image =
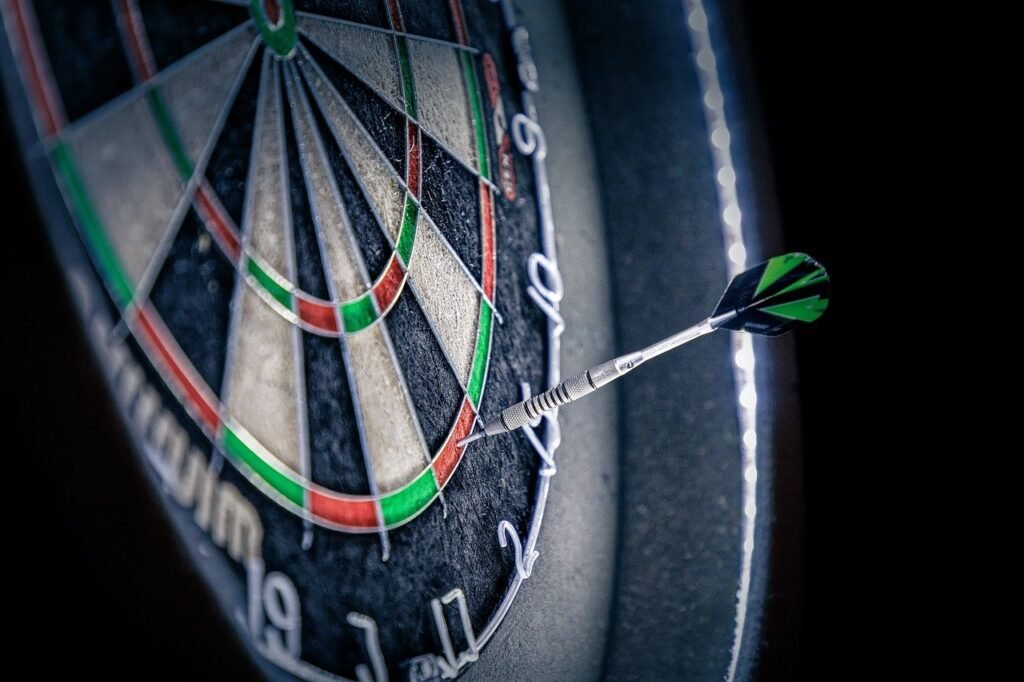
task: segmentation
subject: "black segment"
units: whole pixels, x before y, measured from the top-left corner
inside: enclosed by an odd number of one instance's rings
[[[195,211],[189,208],[151,291],[150,298],[172,335],[205,382],[216,390],[221,387],[226,353],[231,299],[236,272],[209,235]]]
[[[422,135],[422,206],[469,270],[476,281],[481,279],[481,248],[480,235],[479,182],[475,175],[459,163],[427,135]]]
[[[157,67],[161,70],[249,19],[249,13],[246,7],[207,0],[139,0],[138,4],[145,23],[145,29]]]
[[[400,296],[386,319],[386,325],[392,339],[396,357],[405,378],[428,448],[432,455],[437,453],[456,418],[463,395],[457,379],[412,292],[407,287]]]
[[[450,41],[456,40],[450,15],[450,4],[448,0],[403,0],[401,8],[402,18],[407,33],[435,38]]]
[[[718,316],[724,313],[743,308],[751,302],[754,297],[758,284],[767,266],[767,261],[748,269],[733,278],[711,316]]]
[[[50,69],[60,93],[68,119],[73,121],[131,88],[134,81],[112,4],[109,0],[83,0],[72,2],[57,0],[37,0],[34,5],[38,25],[50,64]]]
[[[328,287],[318,240],[309,202],[294,126],[292,105],[283,84],[280,91],[287,101],[282,103],[284,122],[288,181],[296,265],[297,284],[301,290],[321,299],[330,300],[331,296]]]
[[[257,52],[232,106],[223,129],[213,149],[206,170],[206,179],[237,226],[241,225],[245,194],[259,93],[262,58],[262,46]]]
[[[302,332],[306,383],[311,477],[317,484],[347,494],[369,494],[370,490],[350,389],[342,356],[341,340]]]
[[[330,0],[295,0],[294,5],[296,11],[302,11],[318,15],[338,18],[357,23],[389,29],[390,25],[385,6],[385,0],[350,0],[346,1]]]
[[[302,44],[307,48],[317,64],[371,136],[374,142],[389,160],[401,177],[405,178],[406,132],[406,122],[405,115],[388,103],[343,66],[335,61],[311,40],[301,39]]]
[[[476,3],[463,0],[462,5],[466,28],[470,45],[492,54],[497,58],[499,53],[503,53],[510,62],[515,62],[510,42],[495,39],[508,34],[500,12],[491,11],[484,3]],[[513,79],[510,83],[517,82]]]
[[[392,251],[386,239],[384,229],[373,212],[370,203],[357,182],[353,171],[345,160],[340,148],[326,121],[307,87],[306,92],[311,104],[319,135],[322,141],[359,249],[371,278],[375,280],[384,270]]]

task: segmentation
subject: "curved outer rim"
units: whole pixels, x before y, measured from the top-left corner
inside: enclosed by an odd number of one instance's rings
[[[557,272],[557,254],[554,221],[544,155],[536,148],[532,157],[535,179],[542,252]],[[523,553],[525,557],[531,556],[536,550],[551,481],[551,476],[540,474],[534,505],[534,511]],[[547,314],[548,342],[547,386],[556,386],[560,379],[560,336],[564,329],[564,323],[560,318]],[[491,639],[506,614],[526,577],[514,571],[512,583],[494,616],[477,639],[481,648]],[[544,430],[543,445],[549,458],[553,458],[560,443],[558,432],[558,409],[548,413],[551,424]],[[524,115],[535,124],[539,126],[537,110],[533,95],[526,83],[522,83],[521,105]],[[520,26],[516,19],[516,12],[511,0],[501,0],[501,7],[506,29],[510,37]],[[558,300],[548,300],[547,304],[553,308],[557,317],[559,305]]]

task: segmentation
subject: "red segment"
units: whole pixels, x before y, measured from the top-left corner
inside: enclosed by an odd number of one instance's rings
[[[262,4],[264,15],[267,19],[270,25],[275,28],[279,27],[281,16],[280,8],[278,0],[263,0]]]
[[[492,108],[497,108],[500,95],[500,87],[496,64],[492,56],[485,53],[482,58],[482,63],[489,100]]]
[[[457,442],[469,435],[472,429],[474,421],[474,414],[470,403],[467,397],[464,402],[458,418],[453,430],[433,464],[434,473],[439,489],[444,487],[460,463],[465,447],[459,448]]]
[[[373,288],[373,293],[377,303],[378,310],[383,314],[391,306],[404,284],[405,274],[397,254],[393,254],[385,273]]]
[[[118,7],[124,32],[128,40],[132,61],[137,73],[138,79],[143,82],[151,79],[155,72],[151,54],[145,39],[142,34],[141,19],[138,15],[138,9],[134,0],[119,0]]]
[[[314,490],[308,492],[310,511],[316,516],[327,521],[351,528],[379,528],[376,503],[372,500],[363,501],[332,497],[327,494]]]
[[[420,192],[420,166],[421,160],[420,139],[419,130],[415,123],[408,121],[407,126],[407,175],[406,184],[410,193],[419,200]]]
[[[205,186],[200,186],[196,191],[195,197],[198,208],[208,229],[212,233],[232,262],[237,265],[241,257],[241,247],[239,237],[230,219],[226,214],[219,202]]]
[[[508,201],[514,201],[517,195],[514,162],[511,145],[511,137],[506,133],[502,140],[499,150],[499,180],[504,195]]]
[[[300,319],[318,330],[335,333],[339,331],[338,323],[335,308],[330,304],[317,301],[312,301],[299,297],[294,298],[298,303],[298,311]]]
[[[167,340],[169,336],[162,324],[157,313],[145,302],[138,310],[136,318],[140,325],[144,340],[158,355],[165,367],[171,374],[180,395],[184,397],[194,413],[210,433],[216,433],[219,425],[218,411],[213,401],[205,394],[184,369],[183,362]]]
[[[387,6],[392,27],[395,31],[404,32],[404,25],[397,0],[387,0]]]
[[[492,302],[494,297],[495,275],[494,259],[495,255],[494,246],[494,223],[492,199],[489,187],[481,179],[480,186],[482,225],[482,242],[483,260],[482,287],[485,294]]]
[[[55,135],[62,126],[63,116],[58,113],[59,108],[54,100],[54,96],[48,85],[48,81],[43,74],[43,66],[38,51],[38,46],[34,39],[34,32],[29,29],[29,20],[24,0],[13,0],[10,5],[14,16],[14,23],[26,69],[26,73],[35,106],[40,116],[44,136]]]
[[[453,22],[458,42],[464,45],[469,45],[468,35],[465,27],[465,23],[460,0],[449,0],[449,4],[452,15]]]

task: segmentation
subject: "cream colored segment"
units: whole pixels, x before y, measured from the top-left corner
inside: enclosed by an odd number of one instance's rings
[[[409,39],[408,43],[415,87],[417,113],[419,121],[427,132],[437,138],[471,168],[477,168],[477,159],[470,107],[458,52],[447,46]]]
[[[159,88],[189,159],[194,163],[198,162],[235,83],[254,39],[253,30],[246,27],[177,70],[162,83]]]
[[[347,337],[348,352],[355,375],[357,394],[373,468],[373,475],[379,491],[384,494],[408,483],[422,471],[429,457],[424,450],[422,441],[404,395],[404,386],[386,345],[381,325],[375,325],[356,334]]]
[[[417,226],[416,241],[409,268],[410,277],[421,299],[421,303],[434,324],[435,330],[457,370],[463,385],[467,384],[471,370],[479,320],[480,295],[458,262],[423,216],[422,211]]]
[[[140,96],[127,101],[116,108],[88,121],[70,133],[67,143],[105,231],[133,285],[140,281],[183,196],[184,186],[153,118],[148,100]]]
[[[297,19],[298,29],[332,57],[399,109],[404,110],[399,68],[394,41],[390,34],[378,31],[373,31],[329,20],[323,20],[300,15]]]
[[[286,200],[284,182],[284,146],[280,88],[277,84],[277,75],[271,58],[264,61],[255,135],[256,142],[253,152],[251,178],[247,191],[250,196],[246,198],[251,208],[247,233],[251,251],[261,257],[278,273],[287,277],[291,270],[288,260],[290,245],[286,243],[287,236],[285,228],[286,210]]]
[[[228,410],[238,423],[250,433],[278,459],[296,472],[301,472],[301,458],[296,393],[296,375],[292,325],[258,297],[253,288],[245,286],[238,301],[241,309],[235,312],[234,333],[235,344],[228,383]]]
[[[341,204],[334,177],[322,152],[308,112],[304,106],[297,106],[294,112],[298,131],[297,137],[307,186],[312,198],[314,215],[319,223],[325,251],[334,285],[335,295],[344,300],[352,299],[364,293],[367,287],[347,227],[348,218]]]
[[[390,165],[377,151],[359,126],[351,111],[342,103],[333,89],[324,81],[318,70],[302,59],[301,67],[322,107],[322,111],[335,136],[338,144],[344,150],[354,166],[355,173],[365,188],[369,199],[375,207],[393,241],[397,241],[401,223],[405,194]]]

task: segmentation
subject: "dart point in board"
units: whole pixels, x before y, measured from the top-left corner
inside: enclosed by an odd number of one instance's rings
[[[748,332],[765,336],[775,336],[788,332],[800,324],[817,321],[828,307],[829,277],[824,267],[805,253],[794,252],[775,257],[752,267],[734,277],[711,315],[701,322],[638,351],[617,357],[566,379],[551,389],[504,409],[499,415],[459,442],[458,447],[464,447],[479,439],[515,430],[546,413],[589,394],[619,378],[646,361],[719,329]]]

